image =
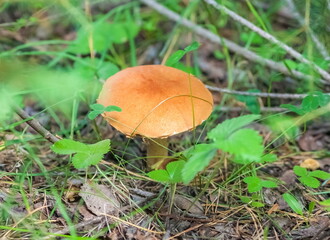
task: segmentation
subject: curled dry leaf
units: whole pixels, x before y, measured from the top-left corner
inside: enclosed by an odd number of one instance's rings
[[[93,213],[98,216],[106,214],[117,215],[119,211],[120,207],[120,204],[116,197],[108,187],[104,185],[96,184],[89,182],[85,182],[87,183],[84,183],[79,194],[83,199],[85,202],[88,209]]]
[[[198,215],[204,215],[204,211],[202,206],[198,200],[195,202],[194,203],[195,199],[193,199],[180,195],[175,195],[174,200],[174,204],[179,208],[186,211],[186,210],[190,213]]]

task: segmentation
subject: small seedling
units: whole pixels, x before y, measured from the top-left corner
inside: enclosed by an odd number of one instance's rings
[[[239,129],[249,124],[260,117],[259,115],[247,115],[225,121],[209,132],[208,136],[213,142],[206,144],[198,144],[187,150],[183,154],[188,161],[182,165],[182,181],[187,184],[201,171],[208,165],[215,155],[218,149],[227,152],[232,155],[235,156],[234,161],[241,164],[245,164],[253,162],[272,162],[277,160],[276,155],[272,154],[264,154],[264,147],[262,144],[262,138],[257,131],[250,129]],[[168,181],[168,173],[164,170],[160,170],[157,175],[155,171],[151,173],[152,178],[159,181]],[[264,187],[270,187],[267,181],[263,181]]]
[[[254,129],[242,128],[260,118],[260,115],[246,115],[228,120],[227,120],[217,126],[208,133],[208,138],[212,140],[212,142],[207,144],[199,144],[186,151],[184,154],[188,160],[182,170],[182,180],[187,184],[195,177],[198,172],[203,170],[208,165],[215,155],[217,150],[221,150],[228,153],[233,157],[233,161],[240,164],[246,164],[254,162],[258,163],[275,161],[277,157],[273,154],[264,154],[264,147],[262,143],[262,138],[257,131],[253,130]]]
[[[253,194],[251,197],[245,196],[241,196],[240,198],[242,202],[250,205],[253,207],[264,207],[264,205],[261,201],[261,197],[257,194]]]
[[[251,176],[249,177],[245,177],[243,181],[248,184],[248,192],[250,192],[251,193],[260,191],[263,187],[266,188],[274,188],[278,186],[276,182],[272,180],[265,180],[258,178],[260,177],[255,176]]]
[[[303,184],[306,186],[313,188],[317,188],[320,187],[321,183],[319,179],[326,180],[330,178],[330,173],[325,172],[320,170],[311,171],[307,171],[307,169],[299,166],[295,166],[293,170],[294,170],[294,173],[298,176],[298,180]]]
[[[168,164],[167,163],[166,170],[162,169],[156,170],[154,170],[148,173],[148,176],[154,180],[165,183],[169,183],[171,184],[178,183],[183,181],[182,178],[181,171],[184,165],[185,165],[185,161],[181,160],[179,161],[175,161]]]
[[[68,155],[75,154],[72,159],[73,166],[78,169],[85,168],[89,166],[98,164],[102,159],[104,154],[110,151],[110,141],[109,139],[98,142],[94,144],[86,144],[76,141],[68,139],[63,139],[56,142],[51,148],[55,153]]]
[[[282,104],[281,107],[286,108],[293,112],[297,113],[299,115],[303,115],[317,109],[317,108],[322,107],[329,103],[330,101],[330,96],[321,92],[317,91],[315,91],[311,93],[303,99],[301,104],[299,107],[289,104]]]
[[[198,49],[200,45],[200,43],[196,42],[194,42],[182,50],[179,50],[175,52],[170,56],[166,62],[166,66],[173,66],[179,62],[183,57],[185,55],[189,52],[193,51]]]
[[[97,116],[105,112],[109,112],[114,111],[120,112],[123,110],[119,107],[115,106],[108,106],[106,107],[100,104],[94,104],[90,106],[93,110],[88,114],[88,118],[91,120],[95,119]]]

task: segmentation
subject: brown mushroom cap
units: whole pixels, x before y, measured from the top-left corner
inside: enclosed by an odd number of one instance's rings
[[[174,68],[161,65],[145,65],[125,69],[108,78],[104,85],[97,102],[105,106],[114,105],[121,108],[123,112],[106,112],[102,115],[108,122],[118,130],[130,137],[135,135],[139,135],[150,138],[162,138],[186,131],[194,128],[208,118],[211,113],[213,105],[213,100],[211,94],[199,79],[190,74]]]

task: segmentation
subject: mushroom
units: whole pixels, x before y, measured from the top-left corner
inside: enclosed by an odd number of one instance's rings
[[[145,65],[141,66],[127,68],[119,72],[107,79],[103,86],[97,102],[105,106],[114,105],[121,108],[122,112],[105,112],[102,115],[111,125],[128,137],[132,137],[139,135],[145,138],[147,143],[147,164],[149,168],[154,169],[162,165],[162,162],[168,158],[168,137],[179,133],[193,129],[207,119],[212,112],[213,104],[212,96],[210,92],[199,79],[190,74],[171,67],[160,65]]]

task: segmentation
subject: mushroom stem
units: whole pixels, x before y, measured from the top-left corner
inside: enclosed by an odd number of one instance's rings
[[[168,139],[166,138],[155,138],[153,139],[146,139],[147,145],[147,166],[151,169],[157,169],[161,166],[163,161],[168,158]]]

